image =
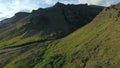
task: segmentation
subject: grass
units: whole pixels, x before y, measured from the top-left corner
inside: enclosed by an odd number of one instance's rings
[[[29,44],[29,46],[22,47],[16,48],[11,48],[0,50],[0,58],[4,57],[6,57],[1,60],[10,59],[6,56],[10,55],[12,58],[7,64],[2,64],[4,65],[0,67],[7,68],[119,68],[120,62],[120,48],[119,44],[120,38],[120,30],[119,32],[120,23],[119,16],[118,18],[110,17],[111,13],[116,10],[111,9],[113,10],[108,12],[109,11],[104,10],[90,23],[83,27],[79,29],[65,37],[60,39],[52,40]],[[8,47],[13,46],[25,45],[24,44],[24,43],[28,43],[34,41],[36,41],[42,38],[44,36],[39,36],[39,34],[34,35],[26,38],[21,38],[25,35],[23,34],[5,42],[1,42],[1,46],[6,43],[13,45],[8,45]],[[55,34],[53,28],[51,28],[51,32],[53,29],[53,33]],[[38,29],[39,27],[35,28],[30,28],[33,29]],[[58,27],[58,28],[55,29],[55,31],[58,29],[62,29]],[[33,23],[29,23],[30,25],[31,27]],[[65,26],[62,30],[66,29],[66,27]],[[51,34],[50,34],[50,36],[55,36]],[[59,23],[62,25],[64,24]],[[115,12],[114,12],[115,14],[117,13]]]
[[[44,55],[45,56],[42,56],[41,60],[36,59],[35,61],[36,57],[32,57],[32,59],[26,58],[28,59],[24,60],[25,62],[22,61],[19,55],[17,58],[16,58],[6,66],[4,67],[7,68],[26,68],[54,68],[52,67],[57,68],[80,68],[78,67],[82,68],[86,67],[87,68],[91,67],[92,68],[111,67],[109,68],[115,67],[117,67],[113,64],[109,62],[112,61],[116,63],[119,63],[120,62],[114,59],[110,59],[110,58],[114,57],[109,55],[115,52],[116,52],[120,53],[117,51],[110,52],[107,48],[114,47],[112,46],[107,46],[108,44],[107,40],[108,41],[110,41],[109,36],[107,37],[110,31],[109,30],[111,26],[111,24],[113,24],[114,19],[106,19],[95,25],[93,25],[97,27],[90,28],[93,23],[91,23],[87,25],[81,29],[78,30],[66,37],[65,38],[54,41],[51,43],[45,45],[47,45],[47,49]],[[27,53],[27,52],[23,54],[20,55],[24,57],[23,58],[32,56],[31,53]],[[15,44],[20,44],[25,42],[29,40],[26,39],[25,40],[20,42]],[[34,38],[35,37],[31,37],[29,41],[32,41]],[[37,48],[36,50],[32,50],[34,51],[38,51]],[[119,68],[118,64],[116,64],[118,66]],[[18,60],[16,59],[19,58]],[[113,49],[114,51],[114,48]],[[102,56],[104,57],[101,57]],[[17,62],[19,63],[16,63]],[[109,65],[110,64],[112,65]]]
[[[89,31],[86,33],[86,28],[84,28],[83,27],[84,31],[84,32],[82,32],[83,30],[82,30],[75,32],[69,36],[60,40],[59,40],[58,44],[55,45],[49,49],[47,51],[45,55],[46,58],[41,62],[39,63],[41,64],[36,64],[38,65],[34,67],[37,68],[46,68],[44,67],[39,67],[44,64],[45,64],[45,66],[49,64],[49,62],[47,61],[51,61],[46,59],[48,58],[46,57],[50,57],[52,55],[61,54],[65,54],[64,57],[66,56],[67,60],[66,58],[66,63],[63,64],[63,68],[65,66],[67,68],[68,65],[68,67],[75,66],[77,65],[73,63],[77,62],[78,64],[80,63],[82,64],[81,67],[84,67],[85,62],[79,61],[79,62],[77,61],[78,59],[74,57],[77,55],[75,54],[74,56],[73,53],[75,53],[77,51],[79,52],[77,53],[82,53],[83,56],[82,56],[78,55],[79,56],[81,56],[78,58],[81,59],[83,57],[85,56],[83,55],[90,57],[90,55],[86,55],[89,53],[86,51],[85,51],[86,49],[84,48],[87,48],[83,46],[86,46],[83,44],[90,40],[92,39],[90,38],[94,38],[95,35],[101,31],[102,31],[106,28],[111,24],[110,22],[112,21],[108,19],[108,20],[103,21],[99,26],[100,27],[95,27],[94,29]],[[85,52],[84,52],[80,52],[83,50],[83,48]],[[56,68],[60,68],[62,67],[58,67]],[[85,26],[87,27],[89,25]],[[71,64],[71,65],[68,64],[72,63]],[[73,59],[71,58],[75,58],[74,59]],[[77,59],[77,60],[74,60],[75,59]],[[52,62],[54,62],[53,60]]]
[[[20,36],[18,36],[7,41],[2,41],[0,44],[0,46],[1,48],[9,46],[15,44],[17,42],[19,42],[24,35],[24,34]]]

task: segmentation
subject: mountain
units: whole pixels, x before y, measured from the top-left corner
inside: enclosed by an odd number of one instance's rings
[[[6,24],[1,24],[0,35],[0,68],[71,68],[98,68],[108,66],[116,67],[120,64],[118,64],[119,60],[115,60],[119,59],[118,50],[112,47],[113,44],[110,45],[110,42],[116,40],[113,36],[115,34],[112,31],[111,27],[114,26],[116,31],[117,27],[115,26],[114,21],[116,21],[116,24],[118,26],[117,22],[119,22],[118,16],[119,8],[118,10],[114,9],[120,7],[117,5],[105,8],[100,6],[90,5],[85,4],[73,5],[69,5],[71,4],[65,5],[63,4],[58,2],[52,7],[47,8],[43,9],[44,8],[39,8],[38,10],[34,10],[30,13],[21,12],[16,14],[15,15],[14,17],[1,21],[2,22]],[[114,57],[115,56],[114,55],[116,55],[116,59],[110,59]],[[120,36],[116,32],[116,37]],[[114,53],[115,53],[112,57],[110,55]],[[108,48],[113,48],[112,52],[112,49],[106,49]],[[114,61],[114,63],[113,64],[110,62]],[[108,42],[108,43],[104,40],[110,41]],[[117,65],[113,66],[111,66],[115,64]],[[105,64],[103,63],[101,62],[105,62]]]
[[[19,12],[15,14],[16,15],[10,18],[5,19],[1,21],[0,22],[0,28],[5,28],[8,24],[8,26],[14,23],[15,23],[29,15],[29,13],[23,12]]]
[[[33,67],[36,68],[119,68],[120,66],[120,42],[119,44],[120,37],[120,33],[119,29],[120,25],[120,4],[116,4],[118,5],[113,5],[104,9],[92,22],[72,33],[66,37],[63,38],[55,41],[49,44],[47,48],[48,49],[45,53],[41,60]],[[17,65],[15,62],[14,63],[14,65]],[[17,63],[20,64],[20,63],[21,62]]]
[[[50,39],[60,38],[67,35],[77,29],[83,26],[91,21],[92,21],[93,18],[101,11],[102,11],[103,7],[97,6],[89,6],[85,4],[81,5],[65,5],[61,3],[57,2],[59,3],[57,3],[52,7],[44,9],[41,8],[37,10],[32,11],[32,13],[28,14],[30,13],[19,13],[15,14],[15,16],[9,19],[6,19],[10,22],[6,24],[8,25],[11,24],[11,25],[5,28],[5,27],[2,29],[0,29],[1,34],[0,37],[1,41],[13,39],[12,38],[18,37],[20,35],[24,35],[25,37],[26,38],[37,35],[37,36],[42,37],[40,38],[44,40],[49,38]],[[1,21],[4,22],[6,22],[6,20]],[[0,26],[2,27],[5,25]],[[22,16],[19,16],[20,15]]]

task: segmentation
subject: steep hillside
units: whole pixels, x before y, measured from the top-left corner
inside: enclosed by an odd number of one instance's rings
[[[102,11],[103,7],[97,6],[92,6],[94,5],[88,6],[87,4],[77,5],[66,5],[59,3],[57,3],[57,4],[52,7],[51,7],[44,9],[41,8],[37,10],[35,10],[31,13],[10,25],[6,27],[0,29],[0,68],[71,68],[86,68],[84,67],[89,68],[89,65],[94,66],[94,65],[100,67],[100,61],[98,60],[97,64],[97,60],[92,63],[94,64],[90,64],[94,59],[98,59],[98,58],[96,55],[98,51],[97,50],[99,47],[99,44],[97,48],[97,46],[99,39],[104,41],[104,37],[101,32],[109,26],[108,24],[112,25],[113,21],[117,21],[115,17],[111,18],[107,15],[112,15],[109,13],[116,11],[115,13],[119,10],[114,10],[108,8],[106,9],[101,13],[97,17],[93,22],[89,24],[88,23],[93,20],[96,16],[98,14]],[[99,58],[99,59],[102,59],[105,56],[103,55],[104,56]],[[75,30],[79,28],[82,28],[76,31],[75,31]],[[95,51],[91,50],[95,47]],[[83,26],[87,24],[88,24],[87,26],[83,27]],[[73,32],[74,30],[75,32],[71,34],[70,33]],[[108,32],[104,33],[107,35]],[[101,64],[103,61],[101,60]],[[66,35],[70,34],[69,36]],[[97,37],[95,36],[98,35]],[[101,45],[104,46],[106,45]]]
[[[17,45],[19,44],[23,44],[28,42],[31,41],[33,41],[31,42],[41,40],[56,39],[61,38],[67,35],[72,32],[78,28],[79,28],[90,22],[101,10],[102,12],[103,7],[97,6],[88,6],[87,4],[79,5],[65,5],[59,2],[52,7],[51,7],[44,9],[41,8],[37,10],[35,10],[31,13],[18,13],[12,18],[11,18],[7,20],[11,20],[7,24],[12,21],[13,24],[12,24],[7,27],[1,28],[0,30],[1,34],[0,32],[1,47],[6,48],[4,47],[11,46],[13,44]],[[22,41],[25,40],[26,40],[27,38],[27,41]],[[5,43],[8,42],[8,44]],[[25,18],[20,18],[23,17]],[[10,19],[14,19],[12,20]]]
[[[73,33],[68,36],[64,38],[53,42],[48,45],[48,50],[47,50],[42,58],[42,60],[33,67],[36,68],[120,68],[120,42],[119,44],[120,38],[120,30],[119,32],[120,22],[120,4],[118,4],[104,9],[91,23],[80,29],[79,29]],[[15,64],[15,61],[8,65],[8,66],[13,64],[17,66],[17,65],[21,63],[22,62],[18,62],[18,64]]]

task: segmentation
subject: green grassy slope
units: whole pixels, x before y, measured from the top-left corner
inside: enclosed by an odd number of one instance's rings
[[[120,62],[120,43],[119,44],[120,36],[119,30],[120,24],[119,9],[115,7],[110,9],[108,8],[107,8],[96,17],[93,21],[93,22],[87,25],[81,29],[78,30],[66,37],[62,39],[55,42],[52,42],[50,45],[49,43],[48,49],[45,54],[41,62],[37,64],[36,64],[34,68],[119,68]],[[117,11],[115,10],[118,9]],[[58,44],[55,44],[56,43]]]
[[[42,61],[40,63],[36,64],[34,68],[119,68],[120,66],[120,45],[119,41],[120,39],[120,35],[119,30],[120,24],[119,9],[114,6],[114,8],[107,8],[100,13],[93,21],[93,22],[87,25],[81,29],[78,30],[66,37],[56,42],[51,43],[48,47],[48,49],[45,54]],[[55,44],[56,43],[58,44]]]
[[[91,21],[103,8],[104,7],[97,6],[79,5],[66,5],[59,3],[58,2],[55,6],[48,8],[35,10],[26,17],[16,22],[15,22],[8,26],[1,29],[0,30],[0,68],[32,68],[36,66],[39,62],[43,60],[43,57],[46,52],[49,48],[48,49],[49,45],[53,45],[50,43],[57,44],[57,40],[67,35],[77,29],[83,26]],[[58,54],[59,59],[57,60],[64,59],[61,55],[60,58]],[[74,11],[70,11],[73,9],[74,9]],[[84,10],[89,10],[88,12]],[[62,60],[61,62],[63,62]],[[17,16],[16,17],[17,19]]]
[[[11,40],[17,42],[11,44],[11,41],[9,40],[5,42],[1,42],[0,45],[1,48],[0,53],[0,67],[7,68],[119,68],[120,66],[120,43],[119,44],[120,38],[120,29],[119,31],[120,23],[120,6],[119,4],[115,6],[114,5],[103,10],[92,22],[81,28],[77,30],[65,37],[60,39],[48,39],[40,40],[41,37],[37,35],[30,36],[24,39],[24,38],[21,39],[21,37],[23,37],[28,32],[21,32],[23,33],[12,39]],[[13,39],[18,39],[20,38],[19,42],[18,42]],[[28,24],[27,27],[31,27],[31,23]],[[6,43],[11,45],[6,45],[2,46]],[[37,28],[33,27],[33,29],[39,29]],[[27,28],[27,30],[31,30],[29,29]]]
[[[113,8],[109,9],[107,8],[99,15],[94,19],[94,21],[81,29],[78,30],[68,36],[67,37],[52,43],[48,46],[48,49],[45,54],[42,61],[34,66],[36,67],[34,68],[119,68],[120,62],[120,52],[119,48],[120,42],[119,44],[120,36],[119,30],[120,24],[120,19],[118,15],[118,12],[120,11],[115,11],[117,10]],[[110,17],[111,16],[113,17]],[[58,44],[55,44],[56,43]]]

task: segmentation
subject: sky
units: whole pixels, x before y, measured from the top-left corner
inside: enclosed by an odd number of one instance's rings
[[[119,3],[120,1],[120,0],[0,0],[0,20],[2,20],[6,18],[8,18],[14,16],[15,13],[20,12],[30,12],[34,9],[43,8],[49,7],[53,5],[57,2],[59,1],[60,2],[67,4],[85,4],[86,3],[91,4],[104,6],[108,6],[112,4]]]

